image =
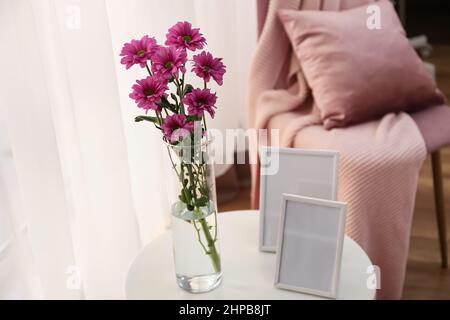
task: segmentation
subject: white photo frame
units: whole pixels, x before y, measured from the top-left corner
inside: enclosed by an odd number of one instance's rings
[[[337,151],[327,150],[309,150],[294,148],[283,148],[262,146],[260,153],[261,163],[260,178],[260,233],[259,246],[261,251],[272,252],[276,251],[282,194],[285,193],[336,201],[337,197],[339,154]]]
[[[286,194],[283,194],[283,202],[277,250],[275,286],[279,288],[317,295],[330,298],[336,298],[339,283],[342,254],[345,231],[346,213],[346,203]]]

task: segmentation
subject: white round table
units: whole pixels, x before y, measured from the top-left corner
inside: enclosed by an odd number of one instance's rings
[[[270,299],[324,299],[320,297],[291,291],[274,288],[276,264],[276,254],[260,252],[258,247],[259,231],[259,216],[258,211],[234,211],[222,213],[218,215],[220,245],[223,269],[223,277],[221,285],[214,290],[207,293],[197,294],[188,293],[177,286],[175,279],[171,234],[170,229],[147,245],[137,256],[132,263],[126,276],[125,285],[125,298],[130,299],[259,299],[265,300]],[[342,260],[341,275],[338,293],[338,299],[375,299],[375,291],[368,288],[366,284],[368,277],[366,270],[372,263],[364,251],[349,237],[345,236]]]

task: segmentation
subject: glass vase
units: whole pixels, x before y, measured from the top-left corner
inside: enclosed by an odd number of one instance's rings
[[[212,139],[203,139],[196,143],[186,142],[175,145],[166,144],[169,160],[171,180],[171,187],[168,192],[171,215],[171,224],[173,243],[173,250],[177,285],[188,292],[197,293],[207,292],[214,289],[220,284],[222,276],[221,261],[219,246],[217,218],[217,207],[214,168],[211,149]]]

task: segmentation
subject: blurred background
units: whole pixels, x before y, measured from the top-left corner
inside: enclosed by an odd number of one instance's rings
[[[419,180],[407,271],[404,293],[404,299],[450,299],[450,271],[441,269],[437,228],[435,216],[433,183],[430,157],[428,157],[423,166]],[[450,1],[442,0],[406,0],[402,1],[395,1],[398,12],[404,24],[408,37],[426,37],[430,46],[424,60],[433,64],[436,72],[436,79],[439,87],[449,99],[450,95]],[[224,194],[234,194],[235,198],[231,201],[219,203],[219,210],[224,211],[250,208],[249,168],[245,166],[238,166],[235,171],[230,170],[229,174],[219,178],[219,188],[221,185]],[[447,218],[450,207],[450,147],[441,150],[445,205],[447,210]]]
[[[131,261],[143,246],[168,228],[169,212],[164,186],[164,157],[160,133],[151,126],[134,122],[134,117],[143,114],[128,96],[135,81],[146,77],[145,70],[136,67],[126,71],[119,56],[123,44],[148,34],[163,44],[167,29],[179,21],[188,21],[200,28],[208,43],[207,50],[217,57],[222,57],[227,69],[224,87],[212,87],[220,101],[217,117],[209,125],[220,130],[245,126],[245,97],[248,67],[256,41],[256,1],[166,0],[0,0],[0,37],[2,41],[0,93],[0,298],[121,298],[124,275]],[[229,169],[224,166],[216,168],[219,176]]]
[[[121,298],[123,277],[131,261],[143,246],[167,228],[169,217],[163,186],[164,175],[160,136],[152,127],[134,123],[133,118],[141,113],[127,96],[134,81],[143,77],[144,73],[136,67],[127,71],[120,63],[119,53],[123,43],[147,34],[162,42],[167,29],[178,21],[188,20],[201,29],[208,42],[208,51],[224,59],[227,69],[223,87],[215,87],[220,103],[216,118],[210,125],[220,130],[247,127],[245,102],[248,68],[257,43],[256,0],[126,0],[0,0],[0,36],[2,47],[0,54],[0,197],[0,299],[29,298]],[[416,299],[450,299],[450,270],[440,270],[430,162],[428,158],[422,169],[418,190],[404,297]],[[438,86],[450,98],[450,2],[443,0],[403,0],[396,3],[409,37],[425,35],[431,45],[424,60],[434,64]],[[250,208],[250,173],[247,165],[225,165],[217,167],[217,185],[220,211]],[[446,206],[450,211],[450,148],[442,150]]]

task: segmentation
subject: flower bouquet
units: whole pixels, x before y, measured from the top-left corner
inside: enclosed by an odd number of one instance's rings
[[[210,52],[202,51],[189,58],[188,53],[203,49],[206,44],[206,40],[197,28],[193,28],[189,22],[178,22],[167,31],[165,46],[158,44],[154,37],[145,36],[140,39],[124,44],[121,53],[121,62],[128,69],[137,64],[148,73],[147,78],[135,81],[130,96],[146,114],[135,117],[135,122],[150,122],[156,129],[161,131],[163,141],[168,152],[168,162],[176,180],[176,190],[171,201],[172,231],[174,246],[174,254],[177,283],[184,289],[191,292],[206,292],[218,286],[221,280],[221,262],[218,243],[217,208],[215,193],[215,183],[211,151],[211,140],[208,135],[206,117],[207,113],[214,119],[217,96],[208,86],[213,79],[218,85],[223,85],[223,76],[226,70],[221,58],[215,58]],[[193,74],[201,80],[202,84],[198,89],[188,83],[187,77],[189,64]]]

